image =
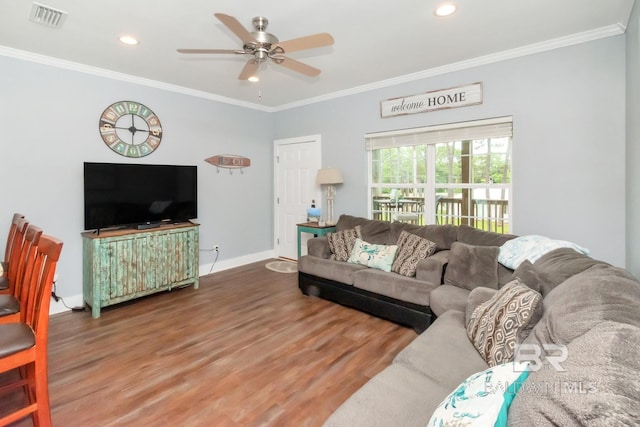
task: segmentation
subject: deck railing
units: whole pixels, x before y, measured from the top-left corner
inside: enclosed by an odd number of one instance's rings
[[[440,197],[436,202],[436,224],[467,225],[487,231],[491,231],[499,233],[509,233],[508,200],[498,199],[468,199],[469,207],[465,210],[463,206],[463,199]],[[398,221],[422,225],[426,224],[424,216],[424,200],[420,198],[405,198],[396,200],[381,198],[373,200],[373,219],[385,221]]]
[[[469,200],[469,209],[463,210],[463,199],[457,198],[440,198],[436,204],[436,223],[441,224],[452,224],[456,225],[465,224],[479,229],[501,233],[508,233],[508,200],[474,199]]]

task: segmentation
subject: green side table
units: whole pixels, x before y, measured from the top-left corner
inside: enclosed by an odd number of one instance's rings
[[[302,257],[301,256],[301,233],[309,233],[314,235],[314,237],[320,237],[325,235],[331,232],[335,232],[336,228],[335,225],[329,226],[321,226],[316,222],[308,222],[304,223],[297,224],[297,230],[298,258]]]

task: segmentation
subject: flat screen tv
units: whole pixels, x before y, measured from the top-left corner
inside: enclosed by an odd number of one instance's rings
[[[153,226],[166,222],[184,222],[197,217],[197,166],[104,163],[84,162],[84,229],[88,230],[115,227]]]

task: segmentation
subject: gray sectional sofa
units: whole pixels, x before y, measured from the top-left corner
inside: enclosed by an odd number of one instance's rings
[[[435,253],[417,263],[415,276],[410,277],[330,259],[331,253],[327,236],[308,240],[308,254],[298,259],[299,287],[303,293],[328,299],[413,328],[418,332],[422,332],[430,325],[434,308],[443,312],[445,308],[464,306],[469,291],[465,288],[457,287],[445,288],[450,291],[452,297],[441,300],[442,306],[434,306],[430,300],[431,292],[439,288],[445,275],[452,246],[457,242],[475,246],[498,246],[515,237],[513,235],[484,232],[468,226],[438,225],[420,226],[398,222],[391,223],[342,214],[336,225],[336,233],[360,226],[362,239],[373,244],[394,245],[404,230],[436,243]],[[497,269],[499,283],[504,284],[513,271],[500,265]]]
[[[308,294],[322,296],[326,286],[342,290],[346,286],[363,290],[366,297],[354,303],[347,297],[347,305],[372,312],[366,307],[378,294],[401,311],[407,303],[428,308],[433,322],[396,356],[392,364],[376,375],[341,405],[325,422],[325,427],[368,426],[425,426],[444,410],[461,412],[464,398],[458,396],[464,381],[500,367],[495,362],[489,363],[470,338],[469,329],[480,308],[489,305],[508,288],[518,286],[541,297],[535,313],[522,321],[529,324],[526,334],[518,335],[518,345],[535,352],[519,354],[529,361],[528,375],[511,395],[513,399],[505,413],[505,424],[513,426],[563,426],[584,425],[623,426],[640,424],[640,282],[626,271],[567,248],[551,250],[534,262],[524,261],[514,271],[502,266],[493,255],[507,241],[516,237],[497,235],[463,227],[433,226],[422,228],[400,224],[384,224],[361,218],[342,216],[338,223],[338,230],[361,225],[362,239],[375,237],[381,242],[392,243],[396,228],[408,229],[439,239],[434,261],[423,260],[422,271],[411,281],[382,272],[359,278],[367,267],[336,265],[339,261],[331,261],[322,238],[309,240],[309,254],[299,260],[300,288]],[[339,300],[344,296],[329,292],[330,299]],[[439,270],[440,280],[433,279],[435,270]]]

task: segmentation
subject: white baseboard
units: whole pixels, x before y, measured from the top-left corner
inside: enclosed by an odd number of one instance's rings
[[[226,260],[219,261],[214,264],[212,269],[212,263],[200,266],[199,271],[200,277],[217,272],[237,267],[259,261],[269,259],[274,257],[274,251],[272,250],[262,252]]]
[[[262,252],[226,260],[219,261],[214,264],[210,263],[199,267],[199,275],[200,277],[217,272],[264,260],[269,259],[274,257],[274,251],[272,250]],[[56,314],[68,311],[74,307],[81,307],[84,305],[83,294],[76,294],[78,295],[64,296],[64,305],[62,300],[56,302],[52,297],[50,308],[50,315]]]

